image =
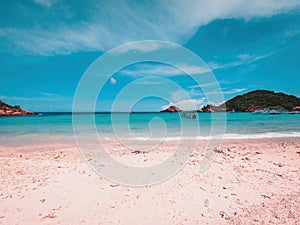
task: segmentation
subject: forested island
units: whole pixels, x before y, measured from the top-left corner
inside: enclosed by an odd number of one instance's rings
[[[277,93],[273,91],[263,90],[257,90],[245,94],[237,96],[225,102],[227,111],[232,111],[233,109],[238,112],[242,112],[253,111],[266,108],[278,110],[285,110],[292,111],[296,106],[300,106],[300,98],[293,95],[290,95],[280,92]]]
[[[300,103],[300,98],[293,95],[289,95],[281,92],[275,93],[277,92],[266,90],[255,90],[242,95],[239,95],[227,101],[223,104],[218,106],[212,105],[207,105],[196,111],[199,112],[216,112],[225,111],[234,112],[232,111],[239,112],[252,112],[263,109],[267,108],[273,110],[288,110],[286,111],[298,110]],[[175,106],[172,106],[160,112],[178,112],[183,111]]]

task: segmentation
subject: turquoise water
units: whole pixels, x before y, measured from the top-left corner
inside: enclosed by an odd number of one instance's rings
[[[75,115],[75,119],[79,123],[76,130],[78,135],[85,135],[89,138],[89,134],[97,132],[99,137],[109,139],[117,136],[121,138],[133,140],[165,139],[168,140],[177,139],[181,137],[195,139],[195,138],[206,139],[210,137],[213,124],[213,129],[216,135],[222,132],[226,123],[226,129],[224,135],[224,139],[236,139],[274,137],[300,137],[300,114],[263,115],[247,113],[215,113],[218,117],[212,119],[213,114],[205,113],[199,113],[196,120],[193,119],[181,118],[180,114],[174,113],[134,113],[130,114],[120,113],[111,114],[107,113],[98,113],[93,119],[91,114],[83,114]],[[71,113],[41,113],[43,114],[32,116],[10,117],[0,117],[0,145],[10,144],[17,145],[21,145],[47,142],[74,141],[74,137]]]

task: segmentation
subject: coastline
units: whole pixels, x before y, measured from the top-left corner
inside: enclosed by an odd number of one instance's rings
[[[232,224],[280,224],[293,223],[300,220],[299,206],[300,200],[300,138],[270,138],[262,139],[224,140],[221,149],[212,165],[203,173],[198,172],[200,160],[206,140],[200,142],[200,147],[194,152],[186,166],[176,175],[166,181],[156,185],[137,188],[117,185],[97,175],[86,163],[73,143],[57,143],[17,147],[11,146],[0,146],[1,175],[0,206],[0,224],[111,224],[201,224],[205,223]],[[112,155],[118,159],[127,162],[147,164],[159,160],[172,152],[170,146],[177,144],[173,141],[169,141],[158,151],[135,154],[112,150]]]
[[[118,1],[87,1],[83,3],[75,1],[41,0],[20,1],[1,1],[0,52],[0,225],[230,225],[300,225],[300,91],[299,87],[300,29],[300,0],[276,1],[229,1],[225,3],[210,1]]]

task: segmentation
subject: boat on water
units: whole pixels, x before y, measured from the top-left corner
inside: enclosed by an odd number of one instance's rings
[[[273,115],[280,114],[287,114],[288,112],[289,111],[281,110],[270,110],[269,114]]]
[[[267,109],[262,109],[254,111],[252,114],[265,114],[274,115],[282,114],[286,114],[290,113],[286,110],[278,110],[266,108]]]
[[[289,112],[289,114],[300,114],[300,106],[296,106],[294,107],[292,112]]]
[[[196,119],[197,117],[197,113],[193,111],[184,111],[182,112],[181,113],[181,117],[183,118],[192,119]]]
[[[289,112],[289,114],[300,114],[300,111],[291,111],[293,112]]]
[[[236,112],[234,108],[231,110],[226,112],[231,113],[235,113]]]
[[[254,114],[268,114],[269,113],[269,109],[259,109],[261,110],[256,110],[253,112],[251,113]]]

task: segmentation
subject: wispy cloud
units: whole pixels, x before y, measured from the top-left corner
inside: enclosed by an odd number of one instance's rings
[[[89,2],[85,2],[84,9],[80,15],[78,13],[78,5],[71,1],[58,4],[54,4],[55,1],[47,0],[33,0],[38,4],[44,6],[45,9],[41,12],[36,12],[42,9],[30,8],[30,4],[24,4],[15,11],[16,16],[22,13],[32,12],[32,16],[38,13],[42,13],[49,20],[45,21],[34,20],[28,15],[22,23],[14,24],[0,28],[0,35],[1,43],[9,43],[14,49],[10,47],[9,51],[40,55],[68,54],[73,52],[82,51],[104,51],[124,43],[135,41],[150,39],[155,40],[155,39],[171,41],[183,44],[192,37],[199,27],[207,24],[216,19],[235,18],[243,18],[247,19],[270,16],[291,10],[300,7],[300,2],[297,0],[288,0],[284,1],[278,0],[254,0],[250,1],[238,0],[229,0],[225,2],[220,2],[219,0],[203,1],[195,1],[191,2],[186,0],[172,1],[149,1],[145,2],[133,1],[118,1],[117,5],[114,1]],[[145,51],[153,50],[154,46],[143,47],[138,50]],[[2,44],[0,44],[2,51],[6,50]],[[28,29],[28,24],[33,25]]]
[[[225,90],[227,89],[222,89],[221,92],[223,95],[228,94],[234,94],[242,92],[248,89],[244,88],[237,88],[235,89],[231,89]],[[213,94],[219,94],[219,92],[217,91],[213,91],[205,93],[208,95]]]
[[[49,8],[50,7],[57,1],[55,0],[33,0],[36,4]]]
[[[242,92],[246,90],[246,88],[238,88],[236,89],[226,90],[222,90],[222,93],[225,94],[233,94]]]
[[[229,63],[224,63],[212,62],[208,63],[209,67],[213,70],[225,69],[232,68],[239,66],[250,64],[255,62],[266,58],[271,56],[275,54],[277,52],[273,52],[271,53],[256,55],[247,53],[243,54],[239,54],[236,61],[228,62]]]
[[[204,87],[209,87],[217,85],[221,83],[220,81],[218,81],[214,82],[204,83],[200,85],[201,84],[189,86],[188,88],[192,89],[190,90],[197,89]]]
[[[196,98],[194,97],[190,98],[186,98],[186,94],[184,96],[183,94],[183,90],[182,92],[178,91],[179,92],[174,92],[174,93],[171,97],[172,101],[167,105],[162,106],[162,110],[172,105],[174,105],[184,110],[192,110],[201,109],[204,105],[208,104],[219,105],[223,103],[224,102],[208,102],[206,98],[203,93],[198,93],[198,97]],[[246,90],[246,88],[237,88],[235,89],[221,90],[221,91],[223,95],[230,94],[235,94],[240,93]],[[206,95],[219,94],[219,92],[215,91],[211,91],[213,92],[205,93]],[[188,90],[187,92],[184,92],[189,94],[189,97],[193,96],[192,95]]]
[[[157,85],[164,84],[164,82],[162,81],[140,81],[136,82],[136,84],[143,85]]]
[[[238,57],[243,64],[249,64],[266,58],[271,56],[275,54],[275,52],[271,52],[273,53],[269,53],[260,55],[256,55],[245,53],[247,54],[242,54],[238,55]]]
[[[54,93],[47,92],[41,91],[27,90],[28,91],[34,93],[35,95],[38,94],[40,96],[45,97],[43,96],[48,97],[63,98],[64,98],[64,96]]]
[[[170,92],[171,95],[170,100],[173,102],[177,102],[187,98],[190,96],[188,91],[181,89],[178,90]]]
[[[209,71],[209,67],[202,67],[195,65],[189,65],[185,64],[179,65],[180,69],[177,68],[170,65],[162,65],[164,64],[159,65],[145,64],[141,64],[143,65],[138,65],[134,68],[119,71],[123,74],[133,76],[155,75],[162,76],[175,76],[187,74],[193,75],[196,74],[200,74],[205,73]]]
[[[293,29],[295,30],[290,30],[285,33],[285,36],[289,38],[293,37],[299,34],[300,34],[300,29]]]
[[[58,102],[64,100],[70,99],[71,100],[73,98],[70,98],[63,96],[55,94],[47,93],[42,93],[41,92],[42,96],[24,97],[16,96],[8,96],[6,95],[0,96],[0,99],[10,100],[23,101],[38,101],[42,102],[47,101],[49,102],[53,101]]]
[[[72,109],[72,105],[73,97],[67,97],[50,93],[45,93],[47,92],[41,93],[40,91],[40,94],[33,96],[28,97],[24,97],[8,95],[4,95],[0,96],[0,99],[11,105],[19,105],[24,109],[32,111],[64,111],[69,111]]]
[[[232,89],[228,89],[212,90],[204,93],[199,90],[192,89],[188,90],[185,90],[181,89],[176,91],[170,92],[170,98],[171,102],[178,102],[188,98],[205,99],[205,95],[219,94],[221,91],[221,94],[225,95],[228,94],[234,94],[242,92],[248,89],[244,88],[234,88]]]
[[[0,96],[0,99],[5,100],[11,100],[26,101],[38,101],[42,99],[43,98],[33,97],[26,97],[10,96]]]
[[[113,51],[113,54],[119,54],[124,53],[130,51],[148,52],[151,52],[162,48],[166,48],[166,44],[165,46],[164,42],[156,42],[144,41],[146,42],[130,44],[124,45],[120,47],[116,50]],[[168,44],[168,48],[170,48],[170,44]]]

